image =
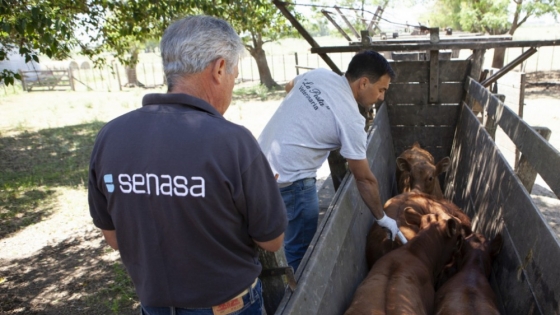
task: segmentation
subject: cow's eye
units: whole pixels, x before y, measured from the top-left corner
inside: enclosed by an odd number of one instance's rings
[[[428,181],[431,181],[429,182],[433,181],[433,177],[431,175],[428,179]]]

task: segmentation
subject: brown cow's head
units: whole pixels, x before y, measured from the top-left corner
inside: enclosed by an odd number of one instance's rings
[[[437,198],[443,198],[439,184],[438,175],[447,171],[450,164],[449,156],[444,158],[436,164],[434,164],[434,158],[429,152],[421,148],[418,142],[415,142],[410,149],[405,150],[396,160],[397,168],[397,174],[399,182],[399,192],[401,193],[414,190],[432,195]]]
[[[460,221],[454,217],[443,213],[431,213],[422,215],[417,212],[411,207],[407,207],[404,211],[406,223],[412,225],[418,225],[421,231],[429,229],[436,230],[438,232],[433,232],[442,242],[441,252],[437,254],[438,260],[438,266],[435,270],[437,274],[441,273],[444,265],[449,263],[452,259],[460,250],[462,248],[463,240],[462,230]]]
[[[480,266],[485,272],[486,276],[490,276],[492,262],[494,258],[500,251],[503,244],[502,236],[499,233],[491,240],[486,239],[481,233],[473,233],[466,238],[465,239],[465,245],[461,251],[462,257],[461,267],[468,263],[480,264]]]

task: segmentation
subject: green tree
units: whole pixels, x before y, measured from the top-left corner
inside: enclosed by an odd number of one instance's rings
[[[39,55],[45,55],[51,58],[60,59],[67,58],[74,48],[81,46],[84,51],[88,51],[88,47],[84,46],[78,39],[82,35],[79,30],[85,33],[98,26],[103,14],[101,6],[91,5],[85,0],[37,0],[33,1],[17,0],[0,0],[0,61],[7,59],[10,53],[18,53],[25,57],[27,62],[32,60],[39,62]],[[19,79],[19,75],[3,70],[0,74],[0,82],[13,83],[14,78]]]
[[[89,57],[98,65],[106,61],[99,54],[104,51],[109,51],[124,64],[132,66],[137,62],[138,44],[151,40],[159,40],[164,29],[174,20],[189,14],[206,14],[224,18],[239,32],[249,52],[257,60],[261,82],[269,88],[277,86],[270,73],[263,48],[263,44],[277,39],[293,31],[276,7],[268,0],[212,0],[170,0],[164,1],[140,0],[0,0],[0,61],[6,59],[10,50],[15,50],[30,60],[40,61],[38,56],[44,54],[52,58],[62,59],[67,57],[75,50]],[[10,84],[17,76],[3,71],[0,75],[0,80]]]
[[[454,28],[470,32],[484,32],[492,35],[505,34],[513,35],[517,29],[532,17],[538,17],[549,14],[556,18],[560,12],[560,0],[477,0],[473,1],[459,0],[437,0],[431,15],[430,20],[434,22],[434,26],[453,26]],[[499,68],[503,67],[503,61],[505,49],[495,49],[494,56],[493,66]]]
[[[560,1],[556,0],[478,0],[474,1],[456,0],[437,0],[429,20],[434,22],[434,26],[452,26],[457,29],[470,32],[485,32],[492,35],[503,34],[508,34],[513,35],[517,29],[531,17],[538,17],[549,14],[555,17],[560,13]]]

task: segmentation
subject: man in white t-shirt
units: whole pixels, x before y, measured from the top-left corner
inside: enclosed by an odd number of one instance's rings
[[[316,69],[298,76],[286,85],[287,95],[262,132],[258,140],[262,150],[266,156],[274,173],[278,176],[277,181],[286,206],[289,224],[285,232],[284,246],[288,264],[296,270],[312,239],[317,228],[319,209],[317,191],[315,185],[317,171],[327,158],[330,151],[340,149],[341,155],[347,159],[349,169],[353,174],[362,198],[371,211],[378,224],[391,231],[393,239],[397,235],[398,229],[396,222],[384,214],[379,194],[377,181],[370,169],[366,156],[366,144],[365,119],[360,113],[357,104],[368,109],[375,103],[383,99],[394,73],[386,59],[375,51],[365,51],[355,55],[351,61],[345,74],[341,76],[327,69]]]

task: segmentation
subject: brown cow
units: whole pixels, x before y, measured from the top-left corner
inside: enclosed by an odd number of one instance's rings
[[[396,173],[398,184],[398,191],[401,193],[415,190],[421,192],[432,195],[436,198],[442,199],[443,197],[439,180],[438,175],[447,171],[450,164],[450,158],[446,157],[434,165],[434,158],[429,152],[421,148],[418,142],[415,142],[410,149],[405,150],[396,160],[397,168]]]
[[[500,313],[497,307],[495,295],[489,283],[488,278],[490,275],[493,258],[498,254],[503,243],[501,234],[497,234],[495,238],[491,241],[485,239],[483,235],[475,233],[465,239],[465,243],[461,252],[463,258],[460,265],[460,271],[450,279],[437,291],[435,300],[436,308],[436,314],[440,315],[451,314],[491,314],[499,315]]]
[[[415,192],[408,192],[396,196],[388,200],[384,206],[384,211],[386,215],[394,219],[398,222],[399,228],[407,240],[411,240],[418,232],[418,226],[408,224],[404,219],[404,212],[405,208],[410,207],[419,213],[423,215],[431,213],[438,214],[442,216],[453,216],[459,220],[462,228],[462,232],[465,236],[471,234],[471,219],[465,214],[454,204],[450,201],[443,199],[437,199],[432,196],[426,194]],[[366,245],[366,255],[367,263],[369,268],[382,256],[401,245],[400,241],[393,242],[388,236],[386,231],[375,223],[371,228],[367,236]]]
[[[408,224],[419,226],[420,230],[417,236],[405,245],[391,252],[379,259],[371,269],[366,278],[357,289],[352,302],[345,315],[365,314],[432,314],[434,304],[434,274],[441,269],[459,247],[462,240],[460,224],[457,219],[447,216],[447,218],[433,213],[422,215],[415,211],[411,207],[407,207],[403,214]]]

